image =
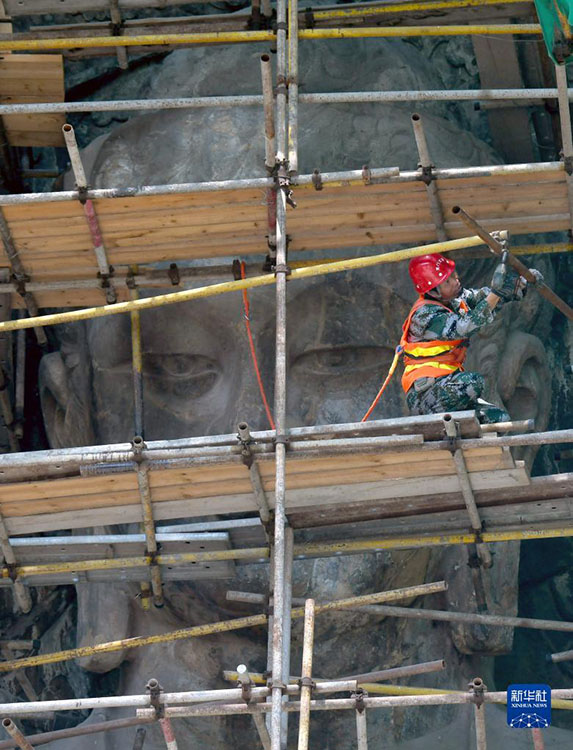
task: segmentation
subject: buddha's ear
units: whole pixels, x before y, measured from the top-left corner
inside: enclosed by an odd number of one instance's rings
[[[543,431],[548,425],[551,407],[552,375],[547,360],[547,355],[542,341],[536,336],[520,331],[513,331],[507,338],[504,353],[500,360],[497,381],[497,388],[508,412],[513,420],[534,419],[536,431]],[[532,462],[535,450],[521,450],[519,457]]]
[[[89,390],[90,374],[90,365],[86,352],[77,351],[67,354],[63,351],[48,353],[41,361],[39,373],[39,389],[45,429],[51,448],[71,447],[95,443],[90,410]]]

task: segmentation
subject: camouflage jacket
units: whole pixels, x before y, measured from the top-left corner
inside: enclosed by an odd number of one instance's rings
[[[461,338],[467,338],[486,325],[492,322],[495,316],[495,310],[491,310],[488,305],[486,299],[491,290],[487,286],[480,289],[464,289],[458,297],[446,304],[447,310],[440,306],[428,304],[417,309],[412,317],[408,337],[408,341],[454,340]],[[461,310],[461,303],[463,299],[469,309],[465,314]]]

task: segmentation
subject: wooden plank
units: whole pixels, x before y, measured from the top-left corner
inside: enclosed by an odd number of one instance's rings
[[[371,503],[397,497],[423,497],[429,485],[423,478],[402,480],[398,485],[394,480],[365,484],[353,485],[351,491],[346,487],[326,487],[309,490],[292,490],[287,493],[287,509],[300,511],[352,502],[363,503],[366,511]],[[6,524],[10,534],[28,534],[49,531],[141,521],[141,508],[139,501],[122,506],[98,508],[81,508],[65,512],[52,512],[36,516],[32,515],[7,518]],[[158,520],[207,516],[215,514],[258,512],[251,492],[233,495],[206,498],[188,499],[154,504],[154,517]],[[520,487],[529,484],[529,478],[522,465],[514,469],[477,473],[472,479],[476,489],[492,489]],[[438,493],[456,493],[459,487],[457,476],[437,478],[432,484],[432,490]],[[272,492],[269,496],[270,505],[275,505]]]
[[[54,54],[40,55],[12,54],[0,57],[0,103],[37,102],[63,101],[65,97],[63,62],[63,56]],[[65,121],[65,114],[42,114],[34,115],[20,114],[6,116],[2,118],[10,144],[14,146],[64,146],[64,141],[61,129]]]

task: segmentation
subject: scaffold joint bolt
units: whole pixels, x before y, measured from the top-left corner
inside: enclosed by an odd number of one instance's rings
[[[363,713],[365,709],[364,700],[368,695],[367,691],[359,687],[351,696],[355,701],[355,708],[358,713]]]
[[[302,677],[298,680],[298,684],[300,688],[304,687],[308,687],[312,690],[314,690],[316,686],[316,682],[310,677]]]
[[[323,189],[323,183],[321,175],[319,169],[314,169],[312,176],[312,183],[315,189],[315,190],[319,191]]]
[[[419,163],[418,167],[421,171],[421,178],[420,176],[421,181],[428,185],[433,181],[434,177],[433,172],[434,166],[432,165],[427,166],[423,166]]]
[[[178,267],[176,263],[171,263],[168,269],[167,274],[172,286],[178,286],[181,280],[180,273]]]

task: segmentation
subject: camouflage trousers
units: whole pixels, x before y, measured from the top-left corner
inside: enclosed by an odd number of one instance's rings
[[[503,409],[482,399],[482,395],[485,389],[485,380],[481,374],[474,372],[458,372],[438,378],[419,378],[408,391],[406,398],[410,412],[414,415],[419,415],[476,409],[480,421],[491,423],[511,420],[510,415]]]

